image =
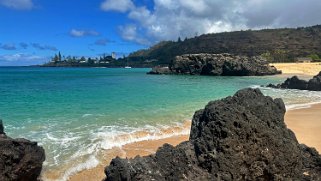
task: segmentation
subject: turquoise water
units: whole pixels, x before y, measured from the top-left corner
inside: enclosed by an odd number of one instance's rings
[[[63,167],[66,171],[62,173],[62,180],[66,178],[71,174],[85,168],[94,167],[99,161],[97,155],[99,151],[137,140],[148,139],[156,139],[156,137],[132,138],[128,140],[114,141],[117,136],[142,130],[148,131],[152,134],[160,129],[180,124],[186,120],[190,120],[195,111],[205,106],[208,101],[222,98],[234,94],[237,90],[247,87],[256,87],[270,83],[278,83],[284,80],[284,77],[273,76],[263,77],[226,77],[146,75],[147,69],[114,69],[92,68],[47,68],[25,67],[1,67],[0,72],[0,116],[4,121],[7,134],[13,137],[24,137],[36,141],[45,148],[47,157],[45,164],[45,171]],[[283,98],[289,108],[307,105],[313,102],[319,102],[321,98],[320,93],[305,91],[289,91],[264,88],[263,92],[268,95]],[[179,134],[186,134],[186,132],[180,132]]]

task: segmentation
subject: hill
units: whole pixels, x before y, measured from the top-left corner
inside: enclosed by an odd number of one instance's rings
[[[252,30],[206,34],[188,39],[175,41],[163,41],[145,50],[140,50],[132,53],[125,59],[132,66],[143,66],[168,65],[175,56],[185,54],[208,53],[212,53],[216,54],[223,53],[228,53],[236,55],[241,55],[254,56],[261,55],[269,61],[272,62],[292,62],[299,57],[310,57],[314,60],[319,60],[321,55],[321,25],[318,25],[310,27],[290,28],[274,29]]]

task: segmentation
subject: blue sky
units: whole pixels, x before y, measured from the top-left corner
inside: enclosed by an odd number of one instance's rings
[[[117,52],[118,55],[127,54],[136,50],[148,47],[162,40],[177,40],[178,38],[193,37],[200,34],[249,29],[307,26],[321,24],[321,0],[245,0],[241,1],[237,0],[0,0],[0,66],[15,65],[31,65],[43,63],[60,50],[63,55],[95,57],[105,53]]]

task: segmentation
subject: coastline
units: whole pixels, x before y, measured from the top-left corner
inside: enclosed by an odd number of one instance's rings
[[[189,139],[189,135],[177,135],[166,138],[153,140],[148,140],[130,143],[125,145],[121,147],[114,147],[113,149],[104,151],[104,161],[100,163],[97,167],[81,171],[69,177],[69,181],[74,181],[83,179],[91,181],[102,180],[105,176],[104,172],[104,168],[108,165],[113,158],[117,156],[124,158],[133,158],[137,156],[146,156],[155,153],[157,149],[166,143],[175,146],[184,141],[186,141]],[[321,103],[317,104],[313,104],[308,107],[288,110],[285,115],[285,122],[288,128],[292,130],[295,134],[299,142],[308,146],[316,148],[319,153],[321,153],[321,135],[320,128],[321,130],[321,119],[319,122],[317,118],[321,117]],[[190,120],[185,125],[191,124]]]

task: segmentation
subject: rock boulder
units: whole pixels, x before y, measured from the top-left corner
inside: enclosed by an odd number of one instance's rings
[[[20,138],[18,139],[13,139],[5,135],[3,129],[3,125],[1,120],[0,123],[0,181],[37,181],[42,169],[42,164],[45,159],[45,153],[43,148],[38,146],[36,142],[32,142],[28,140]]]
[[[175,147],[166,144],[158,150],[155,154],[145,157],[137,157],[133,159],[125,159],[115,158],[105,170],[106,176],[106,180],[316,180],[321,178],[321,157],[316,150],[299,144],[293,132],[287,128],[284,122],[285,107],[282,99],[273,99],[262,94],[259,89],[245,89],[239,91],[233,96],[221,100],[209,102],[204,109],[197,111],[194,115],[190,135],[190,140],[182,143]]]
[[[268,87],[276,88],[289,89],[309,90],[312,91],[321,91],[321,72],[319,72],[319,74],[315,76],[311,79],[308,81],[299,79],[297,76],[294,76],[290,78],[286,79],[287,80],[283,83],[277,85],[269,84]]]

